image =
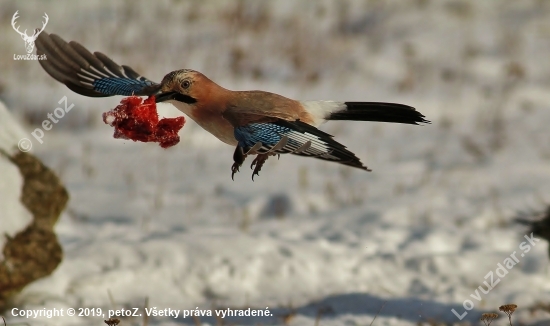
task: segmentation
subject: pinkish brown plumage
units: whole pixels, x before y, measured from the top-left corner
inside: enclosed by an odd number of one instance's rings
[[[252,164],[254,168],[253,176],[257,175],[266,159],[270,156],[288,153],[331,161],[361,169],[368,170],[355,155],[327,134],[316,128],[328,120],[375,121],[410,124],[429,123],[424,116],[413,108],[402,104],[370,102],[299,101],[276,94],[257,90],[249,91],[231,91],[217,84],[199,72],[188,69],[176,70],[166,75],[160,83],[156,83],[140,75],[128,66],[120,66],[100,52],[91,53],[77,42],[66,42],[57,35],[42,32],[36,41],[37,54],[46,54],[49,60],[39,61],[47,73],[74,91],[85,96],[100,97],[119,95],[156,96],[157,102],[169,102],[207,131],[225,143],[235,147],[232,178],[248,155],[257,155]]]

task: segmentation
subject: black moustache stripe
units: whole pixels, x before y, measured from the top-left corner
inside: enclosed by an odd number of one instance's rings
[[[188,104],[193,104],[197,102],[198,101],[194,98],[190,96],[178,93],[177,93],[173,95],[173,98],[178,101],[181,102]]]

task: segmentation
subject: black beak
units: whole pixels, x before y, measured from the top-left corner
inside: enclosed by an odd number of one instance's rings
[[[178,94],[175,92],[166,92],[162,93],[159,93],[155,94],[155,100],[157,103],[166,101],[174,99],[175,94]]]
[[[156,103],[172,100],[174,100],[188,104],[192,104],[197,102],[197,100],[193,97],[176,92],[170,91],[171,92],[158,93],[155,95],[155,99]]]

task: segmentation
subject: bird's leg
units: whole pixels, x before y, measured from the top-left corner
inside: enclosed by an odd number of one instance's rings
[[[276,152],[282,149],[286,146],[289,140],[288,136],[282,136],[278,143],[273,146],[270,150],[263,154],[258,154],[251,164],[251,170],[255,166],[252,177],[252,180],[254,180],[254,175],[259,175],[259,172],[265,162],[270,156],[276,156],[280,157],[280,153]],[[251,153],[255,153],[254,147],[261,147],[261,143],[257,143],[247,154]],[[260,146],[256,145],[260,144]]]
[[[273,154],[258,154],[251,164],[251,169],[254,168],[254,170],[252,176],[252,180],[254,180],[254,175],[258,175],[259,177],[259,171],[260,173],[262,167],[265,162],[269,157],[269,156],[273,156],[277,154],[271,153]]]
[[[232,180],[234,180],[234,174],[239,171],[240,166],[243,164],[247,155],[245,154],[244,153],[243,148],[237,145],[237,146],[233,155],[234,163],[231,168],[232,172]]]

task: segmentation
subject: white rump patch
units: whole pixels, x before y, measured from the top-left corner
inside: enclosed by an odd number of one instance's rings
[[[344,102],[327,101],[302,101],[301,104],[305,109],[308,112],[312,115],[314,122],[314,126],[318,127],[325,122],[327,117],[332,113],[347,109]]]

